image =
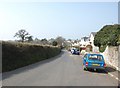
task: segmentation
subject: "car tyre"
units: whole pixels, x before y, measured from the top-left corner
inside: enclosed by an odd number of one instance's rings
[[[86,72],[87,70],[87,69],[83,64],[83,68]]]

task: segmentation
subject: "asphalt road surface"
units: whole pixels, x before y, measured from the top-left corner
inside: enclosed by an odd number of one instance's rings
[[[107,71],[102,71],[98,72],[94,71],[84,71],[82,65],[82,56],[78,55],[71,55],[71,53],[67,51],[63,50],[61,54],[53,58],[39,62],[35,64],[30,65],[16,70],[2,74],[3,79],[2,80],[2,85],[5,86],[118,86],[118,81],[115,79],[109,76],[106,72]]]

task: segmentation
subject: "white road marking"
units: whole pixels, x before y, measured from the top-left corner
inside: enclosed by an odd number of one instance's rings
[[[111,74],[112,78],[114,75]]]
[[[115,79],[118,80],[118,78]]]
[[[111,73],[107,73],[112,77],[113,77],[117,80],[120,81],[120,79],[112,74]]]
[[[120,81],[120,79],[112,74],[110,73],[107,74],[109,75],[119,81]],[[70,54],[70,56],[75,56],[71,54]]]

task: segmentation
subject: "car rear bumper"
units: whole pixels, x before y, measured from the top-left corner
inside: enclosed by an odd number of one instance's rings
[[[103,69],[104,71],[105,67],[99,66],[86,66],[86,68],[95,69]]]
[[[79,55],[81,53],[73,53],[71,54]]]

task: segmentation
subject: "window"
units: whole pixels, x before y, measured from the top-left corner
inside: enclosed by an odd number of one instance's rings
[[[84,59],[87,58],[87,53],[84,57]]]
[[[97,60],[102,61],[102,56],[100,55],[90,55],[89,58],[89,60]]]

